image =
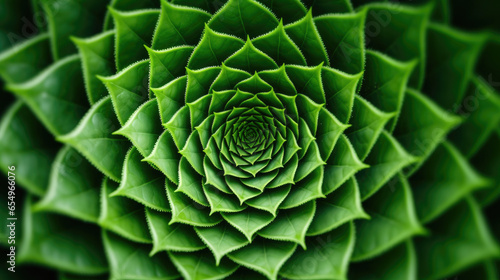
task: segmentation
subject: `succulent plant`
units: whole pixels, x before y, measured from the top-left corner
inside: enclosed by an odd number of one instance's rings
[[[58,270],[60,279],[234,279],[440,279],[458,274],[465,279],[498,279],[498,219],[489,215],[500,195],[500,99],[495,78],[500,78],[500,36],[493,31],[464,32],[451,25],[449,1],[420,1],[416,4],[339,0],[207,0],[137,1],[68,0],[0,1],[0,75],[15,99],[6,103],[0,126],[0,167],[14,192],[2,191],[3,201],[16,201],[8,209],[2,205],[2,219],[17,217],[16,261]],[[2,227],[2,241],[11,252],[7,228]]]

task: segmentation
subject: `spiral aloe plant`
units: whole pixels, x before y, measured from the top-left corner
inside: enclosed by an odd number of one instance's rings
[[[437,279],[457,275],[479,279],[498,279],[498,219],[484,217],[500,195],[500,99],[495,78],[500,78],[500,36],[494,32],[464,32],[451,25],[449,1],[421,1],[417,4],[339,0],[156,0],[144,1],[60,0],[0,1],[0,74],[7,90],[15,96],[2,117],[0,127],[0,168],[22,188],[8,194],[2,190],[3,201],[15,201],[17,208],[2,207],[2,219],[18,217],[19,249],[14,248],[20,274],[25,263],[58,270],[60,279],[238,279]],[[8,231],[2,226],[2,243],[12,250]],[[36,34],[22,41],[22,32]],[[23,203],[19,197],[27,192]]]

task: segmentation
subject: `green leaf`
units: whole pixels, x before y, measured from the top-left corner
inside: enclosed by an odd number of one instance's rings
[[[337,141],[341,135],[349,126],[341,123],[339,121],[333,114],[323,107],[320,111],[319,116],[318,131],[317,129],[316,137],[320,154],[323,160],[326,161],[330,158],[331,153],[332,153]]]
[[[210,20],[208,24],[213,30],[223,33],[232,34],[240,38],[245,38],[248,36],[253,38],[271,31],[278,25],[278,21],[274,15],[264,6],[257,1],[247,0],[229,0]]]
[[[110,194],[117,189],[118,186],[107,178],[103,182],[101,189],[101,209],[98,224],[103,228],[111,231],[123,237],[135,242],[142,243],[151,243],[151,238],[149,234],[144,211],[144,206],[127,198],[119,197],[112,197]]]
[[[116,26],[115,57],[116,67],[119,71],[132,64],[148,57],[148,54],[143,45],[150,45],[160,12],[157,10],[136,10],[128,12],[120,12],[110,7],[109,10],[114,20]]]
[[[322,186],[324,175],[324,168],[321,166],[314,170],[306,177],[302,180],[294,185],[288,196],[280,206],[281,209],[286,209],[293,208],[312,200],[325,197],[322,192]]]
[[[206,177],[206,183],[215,187],[221,191],[227,193],[231,194],[231,191],[226,183],[224,179],[225,179],[223,175],[223,171],[214,166],[212,162],[208,156],[207,155],[204,159],[204,170]],[[212,139],[209,143],[213,143]]]
[[[210,185],[203,184],[203,190],[205,195],[210,205],[211,212],[210,214],[217,212],[228,212],[228,213],[241,211],[245,209],[247,205],[241,205],[234,195],[231,195],[221,191],[217,188]]]
[[[305,17],[291,24],[285,26],[285,31],[292,40],[299,48],[302,52],[309,66],[316,66],[321,64],[330,65],[329,58],[320,35],[314,22],[311,10],[309,10]]]
[[[306,235],[318,235],[326,233],[352,220],[359,219],[367,219],[371,218],[364,211],[362,206],[357,182],[352,176],[347,182],[342,185],[338,191],[329,195],[324,199],[318,199],[316,213],[308,230]]]
[[[357,74],[364,70],[365,62],[365,38],[363,30],[365,25],[366,12],[362,10],[356,13],[342,14],[331,14],[315,17],[314,22],[320,35],[323,40],[324,45],[332,67],[350,74]],[[344,3],[349,1],[340,1]],[[314,8],[312,13],[315,13]]]
[[[485,38],[482,34],[474,35],[456,31],[446,26],[433,23],[429,24],[427,52],[428,56],[426,70],[426,79],[424,84],[423,91],[431,97],[442,107],[446,110],[452,110],[454,105],[458,104],[462,100],[481,48]]]
[[[359,263],[356,263],[350,267],[349,275],[349,279],[372,280],[380,279],[397,280],[401,279],[416,280],[417,278],[417,258],[413,242],[408,241],[403,244],[396,247],[378,258]]]
[[[41,71],[51,64],[52,62],[50,54],[50,44],[49,39],[51,37],[47,34],[40,34],[19,44],[14,47],[0,53],[0,75],[5,82],[10,83],[20,83],[25,82],[35,76]]]
[[[195,228],[198,235],[208,247],[215,256],[216,264],[218,266],[222,258],[229,253],[247,245],[249,243],[243,235],[231,226],[226,223],[212,227],[208,228]]]
[[[195,254],[189,253],[179,253],[169,252],[169,255],[172,261],[185,279],[190,280],[217,280],[226,278],[238,269],[238,265],[228,260],[224,260],[217,266],[212,255],[208,250],[205,250]]]
[[[73,149],[68,147],[64,147],[59,152],[53,164],[49,187],[44,197],[33,207],[35,211],[51,211],[86,221],[96,223],[99,216],[99,199],[100,197],[99,190],[101,178],[100,174],[92,165]],[[18,170],[21,167],[17,166]]]
[[[212,101],[212,95],[208,94],[204,96],[193,102],[187,103],[188,106],[190,111],[190,121],[192,130],[193,130],[203,122],[209,115],[209,108]]]
[[[438,144],[442,142],[447,133],[457,125],[461,120],[457,117],[446,112],[436,105],[432,100],[420,93],[414,90],[408,89],[406,95],[399,119],[393,134],[402,146],[413,155],[420,157],[421,161],[411,168],[410,173],[418,168],[421,163],[430,156]],[[419,118],[415,118],[418,113]]]
[[[161,251],[190,252],[197,251],[206,247],[201,240],[197,237],[195,232],[191,226],[185,225],[179,223],[169,224],[172,216],[170,213],[158,212],[150,209],[146,209],[146,215],[153,243],[153,247],[151,251],[150,256],[154,255]]]
[[[371,196],[375,193],[398,172],[407,166],[419,160],[408,153],[404,149],[391,135],[384,131],[380,136],[369,155],[364,162],[370,166],[370,168],[362,170],[355,176],[358,180],[362,200],[364,200]]]
[[[118,73],[112,76],[106,77],[98,76],[99,79],[105,84],[112,99],[114,111],[121,125],[123,126],[140,105],[147,101],[149,93],[148,81],[149,69],[149,60],[144,60],[133,64],[122,70]]]
[[[166,184],[167,193],[172,211],[172,218],[169,223],[169,225],[176,223],[180,223],[193,226],[208,227],[213,226],[217,224],[222,220],[218,214],[210,215],[208,209],[199,204],[198,204],[183,194],[175,191],[174,186],[167,179]]]
[[[386,3],[381,4],[372,4],[367,6],[367,14],[365,32],[367,36],[366,44],[370,48],[381,52],[400,61],[407,61],[418,58],[419,62],[417,68],[412,74],[409,81],[409,86],[417,89],[421,88],[425,76],[426,58],[426,42],[427,28],[430,18],[432,10],[431,4],[414,7],[401,5],[396,6]],[[439,3],[445,1],[435,1]]]
[[[391,181],[375,195],[368,200],[363,204],[367,213],[371,216],[371,220],[360,220],[357,224],[357,239],[353,254],[352,259],[356,261],[362,260],[374,257],[384,252],[405,240],[415,235],[420,235],[426,233],[417,218],[410,188],[406,178],[399,174],[393,181]]]
[[[29,192],[40,196],[44,194],[48,185],[51,165],[56,153],[53,147],[53,137],[43,127],[37,120],[29,108],[20,101],[12,105],[2,117],[0,124],[0,161],[1,165],[0,170],[4,173],[13,172],[7,168],[10,166],[15,166],[16,179],[20,186]]]
[[[408,62],[400,62],[380,53],[372,51],[367,51],[366,58],[366,65],[364,75],[363,85],[359,94],[370,102],[376,107],[385,112],[396,113],[396,117],[388,124],[388,130],[391,132],[396,124],[396,120],[403,104],[404,95],[409,78],[416,64],[416,60]]]
[[[149,248],[145,245],[133,243],[109,232],[103,231],[102,236],[106,250],[107,256],[110,266],[111,279],[133,279],[158,280],[177,279],[179,274],[166,254],[158,255],[151,257],[148,254]]]
[[[178,46],[162,50],[154,50],[147,47],[146,48],[148,52],[150,60],[150,88],[158,88],[185,74],[187,64],[189,57],[193,51],[194,47],[188,46]]]
[[[274,216],[268,213],[258,210],[250,208],[234,213],[222,213],[222,217],[231,225],[239,231],[245,235],[249,242],[252,242],[254,234],[274,220]]]
[[[483,145],[491,135],[495,128],[499,127],[500,121],[500,96],[489,86],[484,79],[475,77],[472,80],[463,103],[466,110],[460,112],[461,115],[465,115],[466,119],[460,127],[451,133],[450,138],[467,159],[472,157]]]
[[[277,69],[278,67],[275,61],[263,52],[255,47],[249,37],[247,40],[245,44],[242,48],[225,60],[225,64],[230,67],[235,68],[246,71],[250,73],[260,71],[272,69]]]
[[[191,166],[185,157],[183,156],[180,161],[179,166],[179,185],[175,192],[180,192],[186,195],[193,200],[199,204],[205,206],[209,206],[209,203],[203,191],[202,177],[196,173],[196,172]]]
[[[351,116],[354,100],[355,93],[362,76],[362,73],[355,75],[350,75],[328,67],[322,67],[322,82],[324,90],[327,95],[326,103],[325,107],[340,121],[347,124]]]
[[[178,151],[174,141],[172,137],[168,131],[164,131],[157,141],[153,150],[149,156],[142,160],[152,164],[158,168],[162,173],[166,175],[168,179],[178,185],[178,169],[180,158],[181,157]]]
[[[279,188],[269,189],[264,190],[264,192],[256,197],[245,201],[245,204],[249,205],[249,206],[257,209],[266,211],[270,213],[275,216],[278,209],[281,204],[285,199],[290,192],[291,186],[287,185],[289,186],[284,186]]]
[[[151,89],[157,98],[159,107],[162,124],[164,124],[171,120],[175,113],[184,106],[184,96],[186,92],[186,86],[187,78],[186,76],[182,76],[171,81],[162,87],[160,88],[155,88]]]
[[[314,200],[310,202],[291,209],[280,211],[273,222],[258,232],[259,235],[266,238],[274,240],[291,241],[300,245],[306,250],[305,237],[316,211],[316,204]]]
[[[222,64],[222,69],[220,73],[214,81],[211,86],[209,91],[220,91],[232,89],[240,82],[247,79],[251,77],[250,73],[237,69],[228,67],[224,64]],[[228,106],[226,103],[226,108]]]
[[[305,67],[292,65],[290,66],[286,66],[286,72],[293,82],[294,86],[298,92],[309,98],[314,102],[320,104],[325,104],[326,102],[325,92],[323,88],[323,85],[321,77],[322,67],[322,62],[318,66],[312,67]]]
[[[170,210],[165,190],[164,180],[164,176],[146,163],[141,162],[142,158],[136,148],[132,148],[127,155],[125,161],[123,169],[121,181],[118,189],[111,194],[111,196],[123,196],[134,200],[146,206],[159,211],[168,211]]]
[[[471,198],[467,198],[454,207],[439,219],[432,223],[429,227],[432,232],[432,237],[420,238],[416,243],[416,247],[419,265],[418,272],[420,279],[437,279],[449,276],[464,268],[479,262],[493,257],[497,258],[500,254],[498,244],[494,241],[483,217],[480,209],[476,202]],[[424,260],[435,259],[441,261],[426,261]]]
[[[56,0],[45,0],[39,1],[45,12],[44,24],[47,20],[49,29],[51,36],[52,57],[56,60],[76,52],[76,48],[70,40],[70,36],[86,37],[99,32],[102,28],[103,21],[106,10],[106,6],[100,0],[70,0],[66,1],[62,4]]]
[[[211,92],[211,86],[216,78],[221,72],[221,68],[218,66],[216,67],[209,67],[198,70],[191,70],[188,68],[186,68],[187,76],[187,86],[185,94],[185,99],[186,103],[195,101]]]
[[[361,160],[364,160],[368,155],[373,146],[379,137],[385,125],[395,115],[386,113],[379,110],[367,101],[358,96],[356,96],[354,100],[354,107],[353,111],[356,112],[352,117],[349,123],[353,125],[346,131],[346,133]]]
[[[238,83],[235,87],[238,90],[244,92],[251,92],[255,93],[268,92],[272,92],[273,88],[268,83],[261,79],[257,72],[252,77]],[[227,91],[225,92],[221,92],[218,94],[225,94],[229,92]],[[215,95],[217,92],[212,93]],[[226,97],[225,95],[224,98]]]
[[[282,65],[279,69],[262,71],[258,73],[261,78],[273,87],[273,89],[276,93],[280,93],[289,96],[294,96],[297,94],[297,90],[295,89],[294,85],[288,76],[286,72],[285,65]]]
[[[487,186],[489,181],[476,172],[463,156],[448,142],[444,142],[436,148],[436,149],[419,171],[412,176],[412,186],[414,186],[415,200],[418,215],[421,221],[426,222],[430,221],[434,219],[463,198],[470,193],[476,190]]]
[[[113,180],[118,182],[120,179],[122,164],[125,158],[126,153],[129,147],[128,141],[111,135],[119,126],[112,109],[112,105],[110,97],[106,97],[92,106],[80,123],[73,131],[66,135],[58,137],[57,140],[68,144],[74,148],[87,158],[98,169]]]
[[[121,135],[129,139],[143,157],[149,156],[153,150],[158,139],[163,131],[160,120],[157,100],[153,99],[143,104],[132,114],[127,122],[120,129],[112,134]]]
[[[201,145],[198,131],[195,130],[189,137],[185,146],[179,153],[183,156],[184,159],[188,161],[192,168],[199,174],[204,176],[205,174],[204,170],[203,161],[205,154],[203,151],[202,143]]]
[[[108,270],[100,236],[99,229],[93,225],[89,224],[85,224],[75,220],[69,219],[63,216],[44,213],[33,213],[31,207],[32,201],[29,196],[24,204],[23,227],[23,231],[29,233],[23,235],[20,243],[18,255],[16,255],[16,260],[19,264],[23,263],[31,263],[41,265],[63,271],[80,274],[92,275],[105,273]]]
[[[161,49],[179,46],[180,45],[193,45],[197,44],[201,36],[204,27],[204,23],[208,21],[211,16],[209,13],[190,7],[174,5],[165,0],[162,0],[160,17],[157,24],[153,40],[153,48],[157,49]]]
[[[312,142],[312,143],[303,158],[299,161],[297,170],[294,177],[294,181],[297,182],[302,180],[312,172],[326,163],[322,160],[318,146],[316,142]]]
[[[95,104],[98,100],[109,94],[101,81],[96,76],[107,76],[111,75],[115,72],[114,59],[114,43],[115,31],[109,31],[87,39],[81,39],[73,37],[71,38],[78,48],[81,59],[86,90],[89,101],[91,105]]]
[[[221,8],[221,6],[227,1],[225,0],[208,0],[204,1],[192,0],[174,0],[172,1],[174,4],[192,7],[195,7],[209,12],[213,14],[214,13]]]
[[[305,241],[308,245],[309,249],[305,250],[301,248],[297,249],[280,271],[280,275],[287,278],[296,279],[346,279],[349,261],[354,245],[354,227],[352,222],[337,229],[320,236],[310,237]]]
[[[369,167],[360,161],[351,144],[345,135],[342,135],[335,146],[331,156],[330,157],[325,166],[325,172],[322,190],[325,195],[328,195],[333,192],[357,172]]]
[[[110,6],[117,10],[122,11],[134,11],[134,10],[158,8],[158,0],[145,0],[141,1],[125,0],[111,0]],[[108,13],[106,14],[104,26],[104,30],[108,30],[114,28],[111,14],[108,9]]]
[[[235,262],[241,265],[257,271],[265,275],[269,279],[276,280],[283,264],[288,260],[295,250],[296,244],[289,242],[274,241],[262,238],[259,238],[252,243],[232,253],[228,254],[229,258]]]
[[[244,41],[233,36],[213,31],[212,27],[206,26],[201,40],[195,48],[188,62],[188,68],[191,70],[197,70],[211,66],[221,66],[222,62],[226,60],[230,56],[244,46]]]
[[[302,94],[298,94],[297,97],[296,102],[298,110],[299,116],[304,119],[313,136],[316,135],[318,123],[319,114],[324,104],[319,104],[315,102],[308,97]]]
[[[252,40],[253,45],[258,49],[265,53],[275,61],[277,65],[306,65],[306,61],[302,53],[299,48],[295,44],[286,33],[283,24],[283,18],[279,23],[278,27],[271,32],[256,38]],[[280,5],[277,3],[272,3],[275,5]],[[284,3],[279,3],[282,5]]]
[[[261,194],[263,192],[262,191],[249,187],[242,183],[240,179],[232,176],[227,176],[223,173],[219,176],[223,176],[227,185],[231,191],[231,192],[235,194],[239,200],[241,204],[247,200],[257,196]]]
[[[179,151],[185,147],[185,146],[189,136],[191,133],[191,129],[189,119],[190,119],[189,110],[189,106],[184,106],[177,111],[168,122],[164,124],[168,131],[171,135]]]
[[[79,56],[73,55],[61,60],[47,68],[36,76],[25,82],[18,84],[9,84],[6,88],[24,100],[38,118],[51,133],[57,136],[68,132],[76,126],[78,122],[83,116],[88,108],[88,102],[85,96]]]
[[[307,11],[303,4],[300,0],[258,0],[263,4],[271,9],[271,11],[275,14],[278,19],[282,19],[285,24],[291,23],[299,20],[306,15]]]

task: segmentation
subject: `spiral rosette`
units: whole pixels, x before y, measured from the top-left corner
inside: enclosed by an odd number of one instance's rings
[[[17,99],[5,113],[0,126],[0,168],[16,165],[19,183],[29,195],[24,204],[24,232],[19,260],[57,269],[61,279],[99,278],[128,279],[437,279],[457,275],[480,275],[485,279],[497,279],[499,248],[494,237],[500,234],[489,217],[499,195],[500,98],[498,86],[500,37],[494,32],[465,32],[451,27],[449,1],[423,1],[419,4],[293,0],[126,1],[32,0],[34,13],[44,19],[36,26],[39,34],[0,53],[0,75]],[[15,15],[19,4],[0,2]]]

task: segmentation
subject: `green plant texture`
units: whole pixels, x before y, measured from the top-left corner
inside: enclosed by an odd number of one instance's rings
[[[0,126],[0,166],[4,186],[15,173],[15,197],[2,188],[1,220],[16,216],[16,275],[2,267],[2,279],[32,279],[40,269],[61,280],[96,279],[128,280],[207,279],[369,279],[499,279],[500,232],[498,216],[500,191],[500,37],[494,25],[471,31],[454,24],[457,1],[243,0],[18,0],[0,0],[0,75],[3,85]],[[497,23],[498,4],[491,1],[470,1],[471,21]],[[10,252],[8,227],[0,227],[0,243]],[[15,210],[7,208],[7,202],[15,200]]]

